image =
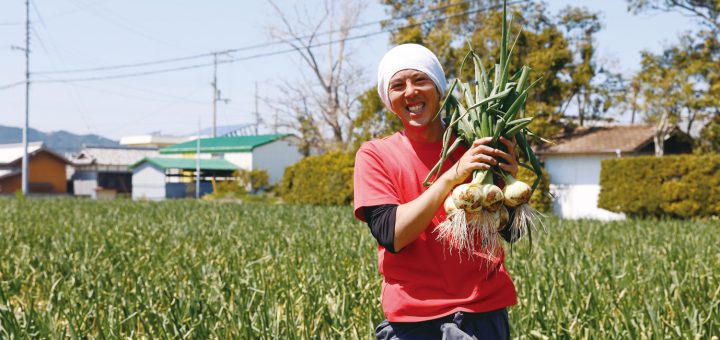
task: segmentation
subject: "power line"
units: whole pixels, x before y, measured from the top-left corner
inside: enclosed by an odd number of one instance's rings
[[[60,79],[34,80],[35,83],[62,83],[106,80],[127,78],[152,75],[187,70],[213,66],[214,62],[203,63],[163,69],[146,71],[140,72],[101,76]],[[378,31],[362,34],[341,39],[337,39],[309,45],[308,48],[314,48],[337,43],[343,40],[349,41],[366,38],[372,36],[391,32],[439,21],[445,20],[464,15],[477,13],[490,10],[500,6],[496,5],[474,10],[466,11],[448,16],[426,20],[418,23],[405,25],[400,27],[385,29]],[[223,60],[216,63],[221,64],[231,63],[295,52],[297,48],[290,48],[271,52],[260,53],[248,56]],[[511,5],[526,2],[529,0],[518,1],[508,4]],[[217,52],[208,54],[212,55]]]
[[[106,80],[127,78],[160,74],[213,66],[215,62],[209,62],[190,65],[140,72],[101,76],[60,79],[35,80],[34,83],[62,83]],[[501,5],[496,5],[473,10],[466,11],[443,17],[425,20],[414,24],[410,24],[395,28],[391,28],[349,37],[344,39],[350,41],[409,28],[439,21],[446,20],[451,18],[490,10],[498,7]],[[260,53],[248,56],[218,61],[218,64],[232,63],[237,62],[295,52],[295,47],[271,52]],[[321,47],[342,41],[338,39],[320,43],[314,44],[307,46],[310,48]],[[20,85],[25,82],[17,82],[1,86],[0,90],[9,88]],[[265,45],[270,46],[286,42],[272,42],[274,43],[254,45],[255,46]],[[512,5],[527,2],[529,0],[520,0],[508,4]],[[211,56],[218,52],[203,54],[204,55]],[[176,60],[189,58],[188,56],[183,58],[175,58]],[[156,63],[158,62],[149,62],[143,64]],[[245,49],[255,48],[250,46]],[[234,49],[231,51],[236,51],[241,49]],[[41,72],[35,72],[32,74],[37,74]]]
[[[67,11],[52,14],[46,19],[50,20],[59,17],[78,12],[102,2],[107,0],[99,0],[92,3],[84,4],[83,5]],[[10,21],[6,22],[0,22],[0,26],[16,26],[25,25],[25,21]],[[37,8],[33,3],[33,7],[37,10]]]
[[[54,74],[77,73],[111,70],[140,67],[184,61],[210,57],[217,54],[233,53],[285,44],[285,41],[275,41],[273,42],[263,43],[257,44],[214,52],[209,52],[181,57],[172,58],[143,62],[115,65],[76,69],[39,71],[33,73],[37,74]],[[389,20],[393,20],[406,19],[412,16],[439,11],[452,7],[476,2],[478,0],[467,0],[460,2],[454,3],[430,9],[416,11],[408,14],[387,19],[378,20],[359,24],[350,27],[351,30],[379,24]],[[340,32],[340,29],[334,29],[316,34],[315,36],[322,36]],[[306,35],[297,38],[302,39],[311,37],[311,35]],[[454,16],[460,15],[471,14],[472,10]],[[500,7],[498,5],[487,8]],[[528,0],[515,2],[526,2]]]
[[[15,87],[20,85],[25,84],[25,81],[19,81],[17,82],[16,82],[8,84],[1,86],[0,85],[0,90],[3,90]]]

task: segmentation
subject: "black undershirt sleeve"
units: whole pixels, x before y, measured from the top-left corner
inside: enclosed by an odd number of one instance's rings
[[[394,236],[396,220],[396,212],[398,205],[392,204],[381,205],[365,207],[363,209],[367,223],[373,236],[377,241],[382,246],[392,253],[397,253],[394,248]],[[512,223],[514,215],[514,209],[508,207],[509,216],[510,216],[508,225],[499,232],[502,238],[509,243],[514,243],[518,240],[512,238],[510,227]],[[519,235],[520,239],[523,235]]]
[[[367,223],[370,229],[372,234],[379,244],[386,248],[390,253],[396,253],[394,246],[394,237],[396,218],[396,212],[398,205],[394,204],[385,204],[376,206],[364,207],[363,209]]]

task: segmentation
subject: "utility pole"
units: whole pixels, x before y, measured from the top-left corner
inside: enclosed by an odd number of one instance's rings
[[[26,42],[24,51],[26,59],[26,73],[25,71],[26,81],[25,116],[23,130],[23,137],[22,135],[23,145],[22,172],[21,180],[22,182],[22,191],[24,195],[29,195],[29,168],[28,164],[29,160],[28,153],[28,141],[29,119],[29,98],[30,76],[29,65],[30,43],[30,7],[29,0],[26,0]]]
[[[217,135],[216,134],[216,107],[218,95],[217,82],[217,53],[215,53],[214,56],[214,69],[212,87],[213,85],[213,117],[212,132],[212,136],[214,139]]]
[[[218,101],[223,101],[224,103],[228,103],[230,99],[222,98],[220,92],[217,87],[217,67],[218,61],[217,59],[219,52],[213,53],[214,61],[214,67],[212,87],[213,87],[213,113],[212,136],[213,138],[217,137],[217,104]]]
[[[202,118],[198,117],[198,130],[196,140],[196,153],[195,157],[196,165],[195,191],[195,198],[198,199],[200,198],[200,158],[201,126],[201,119]]]

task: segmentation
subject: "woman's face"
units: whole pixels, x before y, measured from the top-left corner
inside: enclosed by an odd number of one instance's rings
[[[389,83],[388,90],[388,95],[390,102],[392,111],[400,117],[406,127],[427,127],[439,109],[440,96],[433,81],[423,72],[415,70],[402,70],[393,75]]]

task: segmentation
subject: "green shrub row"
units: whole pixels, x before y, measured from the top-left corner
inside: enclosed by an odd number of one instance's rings
[[[332,152],[324,155],[308,157],[291,166],[286,169],[282,180],[278,188],[278,192],[284,201],[291,203],[297,203],[331,205],[341,205],[352,204],[353,196],[353,179],[354,155],[349,153]],[[550,211],[551,199],[549,195],[549,183],[547,173],[545,173],[538,188],[533,195],[530,202],[537,210],[544,212]],[[533,172],[522,167],[518,174],[518,179],[531,185],[536,177]]]
[[[675,156],[655,157],[649,156],[603,160],[601,171],[601,189],[598,206],[611,211],[622,212],[632,216],[666,216],[682,218],[720,216],[720,155],[679,155]]]
[[[307,157],[286,169],[281,182],[278,188],[278,192],[284,201],[291,203],[298,203],[328,205],[347,205],[352,203],[353,195],[353,177],[354,155],[335,151],[323,155]]]

